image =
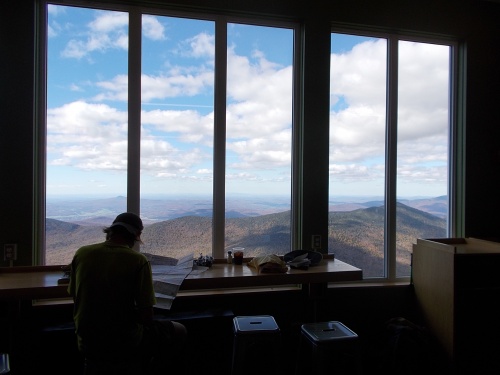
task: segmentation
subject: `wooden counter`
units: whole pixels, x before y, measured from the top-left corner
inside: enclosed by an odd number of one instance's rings
[[[340,260],[322,260],[320,264],[311,267],[307,270],[291,269],[286,273],[259,273],[253,268],[249,267],[245,264],[241,265],[222,263],[216,263],[209,269],[202,273],[188,276],[181,285],[180,290],[216,289],[223,288],[254,287],[295,284],[308,284],[355,281],[362,279],[362,270],[341,261]],[[37,267],[24,267],[0,268],[0,299],[44,299],[69,297],[66,284],[58,285],[58,279],[64,275],[61,266],[39,266]]]
[[[58,280],[64,275],[61,266],[35,266],[33,267],[18,267],[0,268],[0,299],[27,299],[60,298],[69,297],[67,290],[67,285],[58,285]]]
[[[214,289],[221,288],[255,287],[276,285],[299,284],[305,284],[354,281],[362,279],[362,270],[338,260],[322,260],[318,265],[310,267],[308,270],[291,269],[286,273],[258,273],[256,269],[245,264],[241,265],[227,264],[214,264],[209,270],[197,275],[190,275],[185,279],[181,285],[180,290]]]

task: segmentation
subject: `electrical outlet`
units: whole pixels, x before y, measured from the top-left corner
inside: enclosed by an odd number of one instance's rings
[[[12,261],[17,260],[17,244],[4,244],[4,261]]]
[[[312,235],[312,249],[321,249],[321,235]]]

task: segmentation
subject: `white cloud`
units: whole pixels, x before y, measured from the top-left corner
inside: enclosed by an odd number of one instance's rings
[[[141,143],[141,168],[146,171],[155,173],[159,176],[178,176],[187,173],[191,170],[192,166],[197,164],[207,156],[195,148],[188,151],[184,151],[177,148],[168,142],[163,141],[152,138],[144,139]]]
[[[243,58],[230,54],[229,87],[230,96],[234,98],[229,105],[227,131],[229,139],[227,147],[232,154],[228,168],[262,171],[291,165],[291,91],[292,67],[282,67],[268,61],[262,53],[256,52],[251,56]],[[143,138],[141,153],[141,167],[163,177],[197,176],[206,175],[210,168],[200,167],[190,172],[193,167],[202,165],[204,160],[211,160],[212,156],[197,146],[213,148],[214,113],[202,114],[193,110],[155,110],[142,110]],[[167,98],[188,97],[213,90],[213,70],[202,66],[173,66],[158,76],[142,74],[142,100],[146,102]],[[65,115],[80,119],[82,123],[84,118],[105,112],[112,116],[116,116],[111,107],[104,105],[91,105],[78,102],[65,106],[54,112],[51,130],[56,130],[56,116],[62,122]],[[111,80],[96,82],[102,92],[92,99],[99,101],[110,100],[127,101],[127,75],[117,75]],[[204,62],[210,65],[213,54],[213,36],[201,34],[188,40],[185,46],[189,46],[191,56],[209,58]],[[93,23],[93,28],[106,32],[122,24],[119,17],[103,17]],[[93,153],[66,149],[64,153],[67,161],[80,159],[83,155],[97,161]],[[84,168],[109,168],[105,163],[76,164]],[[78,124],[72,128],[77,130],[74,139],[86,139],[84,134],[78,134]],[[98,127],[96,119],[90,119],[85,126]],[[58,136],[54,131],[51,136],[53,144],[57,144]],[[172,141],[165,142],[161,134],[167,134]],[[284,178],[278,171],[275,180]],[[125,113],[120,113],[125,123]],[[238,155],[238,159],[234,160],[233,155]],[[102,152],[103,148],[94,147]]]
[[[65,12],[65,8],[61,6],[51,5],[53,4],[48,4],[47,9],[48,14],[50,14],[51,16],[55,16],[66,13]]]
[[[81,87],[73,83],[73,84],[70,85],[70,90],[73,91],[79,92],[84,91]]]
[[[366,42],[356,45],[352,50],[345,53],[331,55],[331,73],[330,90],[333,96],[341,95],[345,97],[349,105],[353,105],[361,103],[366,103],[372,105],[385,106],[386,61],[386,45],[385,40],[379,40],[375,42]]]
[[[51,158],[50,165],[70,166],[83,170],[126,170],[127,164],[127,114],[104,104],[93,104],[77,101],[48,111],[48,141]],[[144,129],[141,144],[141,167],[145,172],[154,173],[158,176],[179,176],[190,171],[196,165],[210,157],[197,147],[192,146],[186,149],[181,149],[166,141],[151,135],[148,130]],[[145,121],[157,121],[155,114],[144,113]],[[170,131],[184,130],[175,120],[175,128]],[[189,141],[187,131],[183,141]],[[206,175],[206,171],[201,174]]]
[[[91,22],[87,25],[93,34],[100,33],[112,33],[118,30],[123,30],[127,29],[128,25],[129,18],[128,13],[121,12],[117,12],[99,11],[96,18]]]
[[[208,169],[204,168],[206,169],[199,169],[197,172],[198,174],[203,175],[210,175],[214,172],[213,171],[212,169]]]
[[[53,26],[49,25],[47,25],[47,34],[48,38],[52,38],[57,36],[58,33],[57,32],[54,28]]]
[[[350,51],[331,55],[331,104],[335,110],[330,115],[331,133],[330,131],[331,166],[330,173],[339,181],[363,181],[372,179],[383,178],[383,174],[374,173],[373,164],[384,165],[379,162],[385,158],[386,96],[386,44],[384,40],[361,42]],[[449,51],[448,47],[419,43],[401,42],[399,50],[398,133],[398,171],[405,177],[401,181],[443,182],[446,178],[448,111],[448,87]],[[443,173],[440,178],[436,178],[436,171]],[[383,172],[383,167],[376,170]]]
[[[98,87],[103,89],[103,91],[94,97],[93,100],[98,101],[103,101],[107,100],[114,101],[121,101],[126,102],[128,99],[128,75],[121,74],[115,76],[112,80],[108,81],[100,81],[95,84]]]
[[[259,170],[266,170],[290,166],[291,160],[291,129],[285,129],[266,138],[262,137],[239,141],[230,142],[227,145],[228,150],[233,151],[238,155],[238,159],[235,161],[231,159],[228,160],[228,168],[244,170],[248,169]]]
[[[202,116],[198,112],[191,110],[179,111],[163,110],[142,111],[142,122],[144,127],[152,126],[155,131],[159,131],[163,133],[167,133],[174,134],[178,141],[185,143],[201,144],[209,147],[213,147],[213,134],[214,130],[213,119],[213,115]]]
[[[215,55],[215,36],[205,33],[201,33],[191,38],[188,39],[182,43],[181,43],[179,52],[183,55],[188,56],[199,58],[208,58],[212,60]]]
[[[120,112],[114,108],[101,104],[91,104],[80,101],[70,103],[58,108],[48,110],[47,118],[48,124],[48,143],[50,147],[49,151],[53,157],[55,165],[69,165],[84,170],[126,170],[127,143],[126,139],[127,129],[127,113]]]
[[[146,37],[153,40],[165,40],[165,30],[163,25],[159,22],[157,17],[146,15],[142,17],[142,27],[145,38]]]
[[[202,69],[194,74],[183,74],[179,71],[177,75],[159,76],[142,75],[142,95],[143,101],[150,101],[156,99],[170,98],[180,96],[193,96],[207,91],[207,89],[212,89],[213,85],[214,75],[212,70],[206,70]]]
[[[143,102],[148,102],[159,99],[171,98],[181,96],[191,97],[200,94],[206,93],[211,94],[214,85],[213,58],[214,45],[213,37],[205,34],[200,34],[182,44],[189,46],[189,51],[183,52],[187,56],[204,57],[208,59],[203,63],[195,66],[191,65],[181,65],[168,66],[167,70],[156,75],[150,74],[142,74],[141,79],[141,96]],[[98,101],[107,100],[112,100],[127,101],[127,87],[128,77],[125,75],[117,75],[111,80],[98,82],[96,85],[106,90],[93,98]]]
[[[70,40],[61,54],[63,57],[79,59],[88,55],[93,52],[97,51],[102,53],[109,49],[117,49],[128,50],[128,14],[121,12],[98,11],[96,18],[87,25],[87,30],[82,36],[78,36]]]
[[[229,99],[227,119],[227,135],[229,139],[248,138],[271,136],[277,132],[280,132],[291,127],[292,115],[292,67],[283,67],[269,62],[260,54],[256,55],[254,61],[245,56],[237,56],[232,49],[228,49],[228,95]]]
[[[331,177],[336,178],[341,175],[343,181],[348,182],[352,182],[367,181],[375,179],[383,178],[383,175],[380,174],[380,167],[370,167],[362,165],[356,164],[344,164],[340,165],[331,163],[329,167],[329,172]]]
[[[200,95],[212,95],[214,84],[213,60],[214,56],[214,36],[201,33],[178,44],[171,61],[164,58],[163,64],[142,74],[142,101],[156,109],[142,111],[141,168],[160,178],[211,179],[214,113],[196,110]],[[248,55],[236,55],[234,48],[228,48],[227,123],[228,179],[239,178],[256,181],[272,180],[265,171],[289,166],[291,160],[292,84],[292,67],[279,65],[268,60],[261,50]],[[332,104],[330,142],[331,150],[330,175],[339,182],[379,181],[384,172],[385,140],[386,41],[378,40],[359,44],[349,51],[331,56],[332,79],[330,83]],[[444,47],[405,42],[401,44],[398,142],[398,168],[405,181],[442,181],[446,152],[448,61],[448,50]],[[49,110],[49,140],[54,164],[69,165],[84,169],[103,170],[125,168],[127,114],[107,104],[92,104],[79,101]],[[125,13],[99,12],[82,37],[71,39],[64,52],[67,57],[82,58],[95,51],[104,52],[109,49],[127,49],[128,39],[127,30],[128,18]],[[128,78],[125,73],[94,83],[100,92],[91,99],[96,102],[128,100]],[[157,17],[147,16],[143,18],[143,34],[152,40],[167,40],[164,28]],[[180,56],[190,59],[187,65],[173,59]],[[187,105],[187,110],[172,110],[170,104],[180,107]],[[284,172],[278,172],[274,179],[288,178]]]
[[[48,122],[48,132],[54,134],[61,134],[69,136],[75,136],[77,140],[84,141],[88,135],[89,139],[102,138],[108,139],[113,138],[118,138],[126,134],[127,124],[127,114],[109,106],[102,104],[92,104],[81,101],[77,101],[66,104],[61,107],[48,110],[47,120]]]

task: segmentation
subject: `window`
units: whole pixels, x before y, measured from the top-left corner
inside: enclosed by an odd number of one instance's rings
[[[128,14],[124,12],[91,10],[84,8],[48,5],[47,80],[46,210],[45,264],[69,264],[78,244],[103,241],[102,228],[110,223],[110,217],[120,212],[126,211],[128,126],[127,94],[128,50],[127,42],[129,31]]]
[[[120,211],[139,211],[145,224],[141,251],[177,258],[191,252],[209,254],[221,259],[232,246],[245,246],[247,257],[268,253],[285,253],[291,250],[291,187],[294,24],[249,23],[236,19],[226,20],[182,14],[153,14],[142,10],[96,9],[65,5],[47,4],[46,146],[45,197],[46,220],[44,264],[61,264],[70,262],[75,251],[81,244],[102,241],[102,230]]]
[[[460,167],[455,150],[460,150],[453,103],[456,98],[456,45],[449,41],[339,29],[332,33],[330,46],[325,37],[316,40],[297,38],[298,24],[281,20],[257,19],[155,9],[127,8],[85,8],[66,5],[47,5],[46,42],[47,67],[46,88],[46,147],[42,147],[40,160],[45,160],[45,178],[40,195],[45,207],[44,255],[39,263],[52,264],[68,263],[80,244],[103,240],[102,230],[120,211],[139,211],[146,226],[140,251],[178,258],[189,253],[224,257],[233,246],[245,247],[247,257],[309,248],[311,236],[328,231],[328,241],[322,240],[323,252],[335,253],[335,258],[363,269],[364,278],[406,279],[410,276],[412,246],[417,238],[446,237],[460,232],[459,223],[455,223],[460,204],[456,192]],[[330,121],[326,123],[327,102],[315,99],[316,92],[302,92],[323,87],[304,84],[304,73],[312,70],[322,82],[330,81]],[[330,70],[327,63],[327,54],[307,54],[306,42],[330,48]],[[327,157],[329,164],[329,184],[325,183]],[[315,148],[318,134],[326,141]]]
[[[449,183],[451,131],[453,125],[451,107],[452,45],[434,42],[404,40],[389,36],[373,36],[333,33],[331,38],[330,145],[329,228],[328,251],[338,258],[363,269],[364,278],[385,277],[410,277],[412,244],[419,238],[434,238],[447,237],[450,232],[450,200]]]
[[[226,251],[235,246],[245,247],[245,256],[255,256],[269,254],[284,254],[291,251],[291,166],[292,154],[293,30],[232,23],[228,25],[227,85],[226,174],[226,218],[225,233]],[[257,217],[252,212],[260,213]]]

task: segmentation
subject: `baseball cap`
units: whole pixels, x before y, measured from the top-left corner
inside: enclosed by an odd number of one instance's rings
[[[144,227],[141,218],[137,215],[133,213],[129,212],[125,212],[118,215],[115,219],[110,227],[111,228],[116,226],[120,226],[124,227],[127,231],[136,236],[140,235]]]

